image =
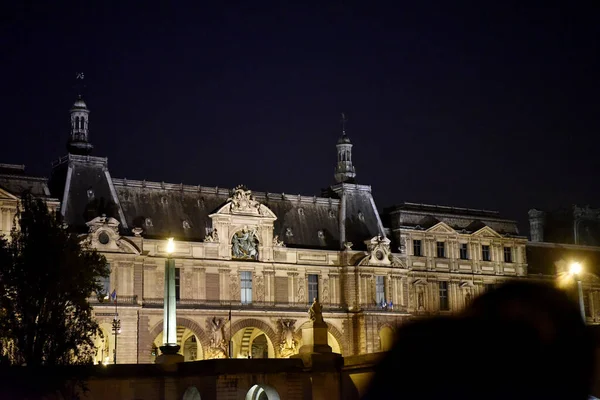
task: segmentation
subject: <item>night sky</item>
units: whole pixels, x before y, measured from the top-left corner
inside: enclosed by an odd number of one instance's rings
[[[382,2],[243,2],[136,2],[9,2],[0,6],[1,96],[0,116],[2,137],[11,143],[0,148],[0,162],[26,164],[28,172],[49,176],[51,161],[65,154],[70,108],[76,96],[75,72],[85,72],[84,98],[91,110],[90,129],[95,155],[108,157],[112,177],[225,187],[243,184],[256,191],[312,195],[332,183],[336,159],[335,144],[340,134],[340,112],[348,115],[347,132],[354,144],[353,155],[359,183],[371,185],[379,208],[406,201],[500,210],[505,216],[525,221],[528,208],[553,208],[574,203],[598,206],[599,181],[600,7],[589,2],[478,2],[460,3],[444,1]]]

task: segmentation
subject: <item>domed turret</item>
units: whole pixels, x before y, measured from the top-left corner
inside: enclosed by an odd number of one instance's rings
[[[341,183],[345,182],[353,183],[356,176],[355,169],[352,163],[352,143],[346,134],[345,125],[347,120],[344,113],[342,113],[342,136],[338,139],[336,147],[337,149],[337,163],[335,171],[335,178],[336,182]]]
[[[90,112],[80,95],[73,105],[70,111],[71,117],[71,131],[69,140],[67,146],[68,151],[72,154],[87,155],[91,153],[93,146],[89,141],[89,114]]]

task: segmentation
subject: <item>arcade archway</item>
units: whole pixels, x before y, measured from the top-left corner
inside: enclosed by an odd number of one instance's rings
[[[102,337],[99,335],[96,336],[94,340],[95,354],[93,358],[93,364],[103,364],[105,365],[113,363],[114,345],[113,337],[114,337],[111,333],[112,328],[110,324],[105,323],[101,323],[99,326],[102,332]]]
[[[232,335],[232,339],[233,347],[232,358],[276,358],[275,349],[271,340],[263,330],[251,326],[240,329]]]
[[[277,391],[272,387],[267,385],[261,384],[257,384],[252,386],[245,396],[245,400],[280,400],[280,397]]]
[[[383,351],[388,351],[392,349],[394,342],[394,333],[391,327],[387,326],[383,326],[380,330],[379,334],[380,344],[380,350]]]
[[[200,341],[197,335],[193,331],[186,327],[182,326],[177,326],[177,344],[181,347],[178,353],[184,356],[184,361],[195,361],[204,359],[203,349]],[[152,351],[151,362],[155,362],[156,358],[160,353],[160,347],[163,343],[163,335],[161,331],[155,338],[153,342]]]

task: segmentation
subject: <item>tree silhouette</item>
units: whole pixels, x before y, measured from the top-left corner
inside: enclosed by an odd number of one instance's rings
[[[89,248],[87,242],[64,228],[60,217],[50,212],[46,204],[41,200],[33,198],[30,194],[24,194],[21,199],[14,226],[9,239],[0,238],[0,351],[10,365],[49,366],[91,363],[94,352],[94,337],[102,333],[92,315],[92,308],[87,300],[102,289],[98,279],[109,274],[104,256]]]

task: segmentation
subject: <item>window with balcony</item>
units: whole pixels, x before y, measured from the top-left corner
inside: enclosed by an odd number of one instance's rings
[[[504,247],[504,262],[507,263],[512,263],[512,248],[510,247]]]
[[[437,242],[437,257],[440,258],[444,258],[446,257],[445,246],[445,242]]]
[[[309,303],[312,303],[314,299],[315,299],[319,300],[318,279],[318,275],[316,274],[309,274],[308,277],[308,299]]]
[[[413,240],[413,252],[414,256],[422,256],[422,244],[421,240]]]
[[[240,284],[241,290],[241,304],[252,304],[252,271],[241,271],[240,274],[241,286]]]
[[[443,311],[448,311],[449,309],[448,283],[448,282],[444,281],[440,281],[439,284],[439,298],[440,310]]]
[[[464,260],[468,260],[468,244],[466,243],[461,243],[459,248],[460,258],[460,259]]]
[[[482,260],[485,261],[491,261],[490,245],[482,245]]]
[[[376,276],[376,301],[378,305],[381,305],[386,302],[385,295],[385,277],[383,276]]]

